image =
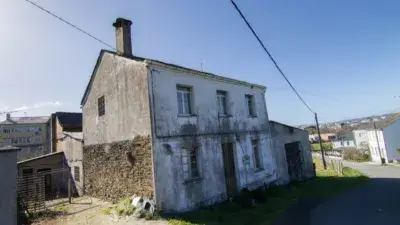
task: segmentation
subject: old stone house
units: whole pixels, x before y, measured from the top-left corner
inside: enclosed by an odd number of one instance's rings
[[[83,136],[84,142],[83,159],[84,183],[86,192],[93,196],[113,201],[135,194],[154,197],[157,205],[161,210],[172,211],[186,211],[202,205],[213,204],[239,192],[245,187],[251,189],[274,182],[278,179],[278,174],[265,99],[266,87],[154,60],[133,56],[131,41],[131,21],[119,18],[113,25],[116,29],[116,52],[101,50],[81,103],[83,114]]]

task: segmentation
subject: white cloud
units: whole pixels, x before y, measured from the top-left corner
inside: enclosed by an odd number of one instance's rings
[[[19,107],[13,110],[18,111],[22,111],[30,109],[35,109],[45,107],[56,107],[64,105],[61,102],[57,101],[53,102],[49,101],[50,102],[41,102],[37,103],[32,106],[27,106],[25,105],[21,107]]]
[[[29,107],[27,106],[21,106],[23,107],[19,107],[13,110],[17,111],[21,111],[29,109]]]

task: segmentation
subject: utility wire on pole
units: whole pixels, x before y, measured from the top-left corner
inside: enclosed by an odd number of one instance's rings
[[[27,2],[31,4],[41,10],[45,12],[63,22],[79,31],[84,34],[101,43],[110,48],[114,50],[117,50],[112,46],[110,45],[98,38],[91,34],[87,32],[75,25],[60,17],[48,10],[40,6],[34,2],[33,2],[30,0],[24,0]]]
[[[264,44],[254,30],[246,18],[237,5],[234,1],[235,0],[231,0],[231,2],[236,10],[240,15],[242,19],[243,19],[247,26],[250,30],[271,60],[276,68],[295,93],[301,102],[305,105],[308,110],[314,114],[316,122],[319,138],[320,142],[322,159],[323,163],[324,169],[326,169],[326,163],[324,155],[324,149],[323,149],[319,126],[317,113],[312,110],[311,108],[300,95],[291,83],[277,63],[270,52],[267,49]]]

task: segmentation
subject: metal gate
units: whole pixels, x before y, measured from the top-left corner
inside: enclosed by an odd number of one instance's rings
[[[46,209],[52,206],[70,201],[71,197],[71,177],[69,168],[62,169],[56,169],[52,170],[48,169],[44,169],[38,170],[36,174],[31,173],[27,174],[23,174],[18,177],[18,183],[17,188],[19,204],[24,206],[26,210],[30,212],[41,211]]]

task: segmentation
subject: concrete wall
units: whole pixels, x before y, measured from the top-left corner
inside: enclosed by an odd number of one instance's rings
[[[369,141],[368,144],[370,149],[372,161],[377,162],[381,162],[379,152],[381,152],[382,157],[386,159],[386,161],[388,160],[386,152],[385,141],[383,137],[383,133],[381,130],[377,130],[378,140],[376,138],[376,134],[374,130],[370,130],[369,132],[368,130],[368,137]],[[379,149],[378,146],[378,142],[379,140]]]
[[[192,209],[199,205],[206,205],[223,200],[226,196],[226,190],[221,142],[226,141],[233,142],[237,185],[239,191],[244,187],[254,188],[275,180],[276,168],[275,161],[272,151],[272,142],[269,132],[269,125],[265,102],[264,89],[247,85],[215,79],[211,76],[207,78],[187,71],[180,71],[152,65],[150,82],[153,129],[153,150],[156,199],[158,207],[167,211],[184,211]],[[193,145],[198,146],[198,159],[200,174],[200,179],[190,180],[185,180],[183,175],[182,152],[188,141]],[[178,116],[177,94],[176,89],[177,85],[191,86],[192,92],[192,110],[194,115],[187,117]],[[218,117],[216,94],[217,90],[227,91],[229,117]],[[251,143],[251,138],[259,138],[263,170],[255,171]],[[257,117],[248,117],[245,98],[246,93],[254,96],[255,105]]]
[[[84,194],[84,181],[83,164],[82,162],[83,158],[82,136],[82,132],[63,132],[63,137],[60,141],[62,142],[60,147],[63,151],[68,165],[71,169],[71,175],[73,179],[73,182],[75,189],[80,196]],[[75,176],[75,167],[79,167],[79,173],[78,177]]]
[[[276,157],[276,161],[278,170],[278,184],[285,184],[291,181],[288,172],[288,167],[287,163],[286,154],[285,144],[296,142],[300,142],[302,178],[303,179],[308,179],[314,177],[314,169],[312,160],[312,156],[310,148],[308,132],[304,130],[299,129],[275,122],[271,122],[271,132],[274,142],[274,153]]]
[[[17,151],[0,151],[0,177],[3,179],[0,183],[0,216],[1,224],[13,225],[17,225],[17,215],[18,217],[17,210],[17,167],[16,163],[17,159]]]
[[[85,145],[100,144],[132,139],[137,135],[150,135],[150,116],[147,79],[147,69],[145,64],[108,53],[104,53],[96,74],[89,91],[86,102],[83,106],[83,125],[84,141]],[[98,117],[98,106],[97,101],[103,95],[105,99],[105,115]]]
[[[116,142],[107,144],[84,146],[83,153],[83,159],[84,183],[85,191],[88,195],[105,200],[116,202],[123,198],[130,197],[135,194],[137,195],[151,197],[154,195],[152,166],[151,140],[149,136],[137,136],[132,140]],[[163,188],[172,188],[167,186]]]
[[[400,131],[400,120],[397,120],[397,121],[383,129],[383,131],[384,141],[386,145],[387,157],[389,161],[395,160],[400,161],[400,152],[399,154],[400,148],[400,137],[399,139]]]

